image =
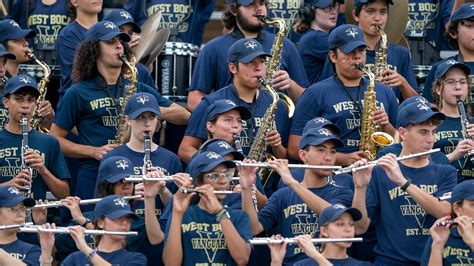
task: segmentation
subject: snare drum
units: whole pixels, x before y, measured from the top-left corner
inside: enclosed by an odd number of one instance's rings
[[[188,89],[190,85],[193,70],[199,51],[199,47],[190,43],[176,42],[167,42],[164,47],[163,50],[158,58],[155,62],[155,80],[159,93],[173,101],[186,102],[187,100]]]

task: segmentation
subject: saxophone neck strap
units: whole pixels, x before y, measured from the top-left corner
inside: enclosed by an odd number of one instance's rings
[[[251,112],[251,116],[250,118],[246,120],[247,128],[250,132],[248,132],[249,143],[253,143],[255,130],[254,123],[254,119],[253,119],[256,107],[256,103],[258,95],[259,95],[259,91],[257,90],[252,101],[250,110]],[[239,102],[238,104],[241,105],[245,106],[249,103],[247,103],[240,98],[239,95],[238,91],[234,84],[233,82],[231,86],[232,90]]]
[[[125,82],[123,77],[121,74],[119,77],[116,84],[117,89],[115,94],[117,95],[113,95],[109,85],[107,83],[103,77],[99,74],[94,77],[94,80],[97,85],[97,87],[102,88],[108,95],[108,96],[114,100],[113,102],[114,106],[120,106],[120,96],[124,96],[124,92]]]

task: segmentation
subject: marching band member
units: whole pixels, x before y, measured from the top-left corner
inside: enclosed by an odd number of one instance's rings
[[[24,262],[17,265],[52,265],[53,259],[54,235],[50,233],[40,233],[39,236],[41,247],[36,246],[22,241],[17,238],[18,227],[17,229],[0,230],[0,249],[5,251],[10,256],[14,259],[14,263]],[[10,185],[0,186],[0,225],[9,225],[24,224],[27,211],[27,208],[35,205],[35,201],[31,198],[25,197],[21,195],[19,190],[16,187]],[[49,228],[50,224],[44,224],[45,228]],[[14,265],[9,262],[9,263],[4,265]],[[43,220],[38,218],[35,220]]]
[[[276,191],[269,199],[263,209],[256,213],[251,198],[251,185],[254,181],[256,168],[240,167],[240,184],[242,188],[242,202],[243,208],[249,215],[252,226],[252,235],[257,235],[263,232],[268,233],[277,233],[285,237],[292,237],[303,234],[317,235],[319,227],[316,219],[324,208],[337,203],[347,205],[351,204],[352,191],[348,188],[340,187],[326,180],[331,170],[306,170],[304,180],[300,183],[293,178],[288,168],[286,160],[278,159],[268,163],[276,170],[288,187]],[[300,145],[300,153],[303,160],[320,165],[334,165],[336,157],[336,148],[344,144],[328,130],[323,128],[308,130],[302,137]],[[285,265],[291,265],[297,261],[303,259],[304,255],[301,250],[293,246],[288,246],[284,262]]]
[[[119,121],[117,116],[126,93],[125,87],[130,86],[121,74],[126,68],[118,56],[125,55],[128,59],[131,55],[131,51],[125,43],[131,39],[128,35],[119,31],[116,25],[109,21],[103,21],[96,24],[89,29],[85,37],[86,41],[82,43],[77,52],[73,73],[74,79],[78,81],[67,92],[64,96],[50,133],[58,138],[65,156],[81,158],[77,178],[81,185],[76,187],[75,195],[83,199],[93,198],[99,160],[108,152],[117,146],[117,144],[109,144],[116,134]],[[162,105],[169,106],[171,102],[162,98],[154,89],[139,82],[135,85],[136,91],[149,93],[155,96]],[[79,143],[70,142],[65,136],[76,126],[79,136]],[[163,117],[176,109],[172,107],[166,108],[162,107],[161,112]]]
[[[474,253],[474,180],[466,180],[455,186],[452,192],[450,201],[452,208],[452,216],[447,216],[437,220],[430,229],[431,236],[426,243],[422,258],[422,265],[469,265],[473,263]],[[445,225],[441,224],[446,221]]]
[[[323,256],[317,249],[311,241],[311,236],[307,234],[305,235],[301,235],[294,237],[295,241],[308,257],[313,259],[319,266],[332,266],[333,264]],[[280,244],[278,243],[272,243],[268,244],[271,254],[271,266],[279,266],[283,265],[283,260],[285,256],[287,243],[284,242]],[[273,235],[270,239],[282,239],[281,235]],[[306,259],[302,259],[299,263],[302,261],[306,261]]]
[[[247,242],[251,237],[251,230],[248,217],[245,213],[239,210],[225,208],[221,203],[226,195],[216,195],[213,190],[228,190],[230,179],[234,174],[236,166],[234,162],[226,160],[215,152],[204,152],[193,158],[189,165],[189,170],[199,195],[199,203],[190,206],[191,202],[196,193],[185,194],[178,191],[175,195],[173,202],[171,219],[167,223],[165,238],[165,246],[163,259],[166,265],[187,265],[201,263],[206,263],[236,265],[247,265],[251,249]],[[183,187],[189,187],[190,183],[182,178],[178,182]]]
[[[470,104],[471,99],[468,95],[469,91],[469,77],[470,70],[467,65],[451,60],[447,60],[438,65],[436,73],[436,81],[433,88],[434,97],[436,105],[440,108],[440,111],[446,115],[446,119],[437,127],[435,148],[440,148],[447,156],[450,162],[458,171],[458,184],[464,180],[474,178],[473,165],[470,157],[466,154],[474,149],[474,127],[471,123],[470,119],[472,115]],[[461,121],[459,107],[458,109],[457,96],[463,103],[467,103],[465,110],[468,121]],[[463,132],[463,124],[467,122],[466,132]]]
[[[52,192],[54,196],[60,199],[69,196],[69,188],[68,184],[69,174],[65,161],[58,142],[55,138],[31,128],[30,123],[31,118],[37,105],[37,99],[39,95],[38,86],[34,78],[28,75],[19,75],[10,79],[7,83],[5,89],[5,95],[3,95],[3,104],[8,111],[8,121],[4,129],[0,131],[0,166],[1,176],[0,181],[3,185],[7,184],[12,185],[20,189],[26,189],[26,187],[31,186],[32,197],[36,199],[45,199],[47,190]],[[21,123],[23,113],[25,114],[28,122],[28,149],[22,156],[22,143],[23,137]],[[32,170],[25,169],[21,169],[21,162],[23,159]]]
[[[327,42],[330,30],[336,27],[340,2],[340,0],[312,0],[304,2],[304,6],[299,9],[299,20],[295,25],[297,33],[304,33],[299,42],[298,51],[302,59],[306,74],[310,84],[313,84],[320,80],[320,76],[324,66],[329,50]]]
[[[227,29],[231,29],[233,31],[218,37],[207,43],[199,55],[194,69],[188,97],[188,107],[192,112],[199,103],[202,97],[229,84],[234,73],[229,75],[229,70],[226,64],[229,49],[235,42],[244,38],[253,39],[259,42],[266,53],[270,52],[275,36],[267,31],[263,30],[265,26],[258,18],[259,15],[267,16],[267,8],[264,0],[229,0],[223,15],[224,24]],[[308,84],[302,63],[297,50],[292,42],[285,38],[282,48],[281,69],[274,74],[272,82],[272,86],[277,90],[286,90],[295,103]]]
[[[117,264],[124,265],[147,265],[147,259],[143,254],[136,252],[129,252],[124,247],[125,236],[107,235],[101,236],[97,241],[97,249],[90,248],[85,241],[84,228],[80,226],[69,227],[71,236],[74,240],[79,251],[72,253],[65,259],[61,265],[84,265],[88,264],[97,265],[113,265]],[[94,226],[100,230],[113,231],[121,231],[125,232],[130,231],[131,223],[131,219],[137,219],[137,216],[132,212],[129,204],[117,195],[111,195],[105,197],[100,201],[96,205],[93,212],[94,218]]]
[[[336,75],[326,80],[317,83],[308,88],[297,103],[292,123],[288,148],[289,156],[294,159],[299,159],[299,151],[298,146],[303,127],[310,119],[321,116],[337,124],[341,130],[340,136],[345,144],[344,148],[338,150],[336,165],[348,165],[368,155],[363,151],[359,151],[360,134],[359,130],[363,112],[362,99],[369,83],[367,79],[362,77],[362,72],[355,65],[365,63],[366,44],[364,40],[362,31],[356,26],[350,25],[342,25],[333,30],[329,36],[329,58],[335,67]],[[378,125],[381,130],[391,134],[396,132],[395,126],[398,106],[395,95],[391,92],[389,88],[377,82],[375,86],[376,96],[376,104],[380,109],[372,114],[371,118],[374,125]]]
[[[263,121],[262,120],[267,110],[273,101],[271,96],[263,90],[260,89],[260,85],[259,77],[265,76],[266,72],[265,61],[265,57],[269,56],[264,50],[263,46],[254,39],[242,39],[235,42],[228,51],[228,68],[232,76],[233,83],[203,98],[193,112],[187,129],[178,153],[182,161],[188,162],[193,154],[195,154],[202,142],[207,139],[205,113],[208,107],[217,100],[225,99],[232,100],[236,105],[240,105],[245,107],[251,111],[252,117],[244,122],[242,120],[242,132],[240,136],[241,143],[244,154],[248,154],[254,138],[258,131]],[[273,130],[268,133],[266,140],[271,148],[274,155],[280,158],[286,158],[286,150],[285,145],[287,141],[287,134],[289,126],[288,111],[280,99],[275,114],[276,130]]]
[[[456,170],[450,165],[435,164],[429,161],[427,156],[421,156],[398,162],[394,154],[388,154],[377,160],[378,166],[364,169],[353,173],[355,190],[352,206],[362,211],[362,219],[356,223],[356,234],[365,233],[371,221],[374,221],[377,238],[377,243],[374,250],[376,254],[375,265],[412,265],[420,263],[420,257],[429,233],[429,227],[436,219],[449,214],[449,203],[437,199],[453,189],[456,182]],[[413,154],[432,149],[435,139],[436,126],[445,118],[443,114],[432,110],[430,105],[425,101],[419,100],[406,105],[400,108],[398,116],[398,127],[403,144],[401,155]],[[355,164],[355,166],[365,163],[364,159]]]

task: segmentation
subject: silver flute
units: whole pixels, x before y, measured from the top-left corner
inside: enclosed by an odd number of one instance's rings
[[[38,204],[34,205],[36,206],[31,207],[31,209],[46,208],[54,208],[61,207],[65,205],[64,202],[60,201],[53,201],[53,202]],[[94,199],[79,200],[79,205],[89,205],[98,203],[103,198],[98,198]],[[122,199],[126,200],[139,199],[143,197],[140,195],[135,195],[133,196],[128,196],[122,197]]]
[[[168,181],[173,181],[173,176],[168,176],[152,177],[140,176],[136,175],[138,176],[131,176],[124,179],[125,181],[130,182],[139,182],[137,183],[145,182],[149,182]],[[191,177],[188,179],[191,181],[194,179]]]
[[[342,167],[340,166],[319,165],[300,164],[288,164],[288,168],[293,168],[312,169],[331,170],[335,170],[342,169]],[[269,164],[265,162],[263,162],[249,163],[235,160],[234,163],[235,163],[239,166],[244,167],[255,167],[266,168],[270,168]]]
[[[376,161],[367,162],[366,164],[360,166],[354,167],[351,166],[343,168],[334,172],[335,175],[346,173],[352,173],[361,170],[374,166],[378,164],[378,160],[374,160]],[[434,149],[432,149],[427,151],[408,155],[402,156],[397,157],[397,161],[401,161],[426,155],[438,152],[441,150],[438,148]]]
[[[214,190],[214,194],[219,195],[221,195],[226,194],[224,195],[231,194],[236,194],[241,192],[236,192],[228,190],[222,190],[224,191],[218,190]],[[179,192],[184,193],[192,193],[194,192],[199,193],[201,192],[194,188],[181,188],[180,187]]]
[[[28,133],[28,121],[27,117],[25,113],[23,113],[22,115],[21,124],[22,134],[21,155],[21,169],[27,169],[29,173],[30,179],[30,184],[26,185],[24,190],[22,191],[26,197],[32,197],[32,193],[31,189],[33,176],[33,169],[29,166],[27,164],[25,159],[26,155],[27,150],[28,151],[29,147],[28,138],[29,140]]]
[[[41,226],[28,226],[24,227],[19,227],[19,231],[21,232],[28,233],[40,233],[42,232],[60,234],[70,234],[70,231],[68,227],[46,228],[45,228]],[[87,229],[83,232],[87,235],[106,235],[127,236],[134,236],[138,235],[138,232],[132,231],[123,232],[121,231],[117,231],[95,230],[89,230]]]
[[[437,226],[443,226],[457,224],[454,220],[444,220],[446,221],[441,221],[436,223]],[[474,224],[474,220],[473,219],[472,224]]]
[[[2,225],[0,226],[0,230],[6,230],[18,228],[27,226],[31,226],[34,224],[31,222],[27,222],[29,223],[18,224],[6,225]]]
[[[266,237],[267,238],[254,238],[249,240],[250,245],[258,245],[277,244],[283,244],[281,243],[293,244],[297,243],[296,238],[292,238],[274,239]],[[340,242],[362,242],[364,238],[313,238],[312,237],[311,242],[315,244],[331,243]]]

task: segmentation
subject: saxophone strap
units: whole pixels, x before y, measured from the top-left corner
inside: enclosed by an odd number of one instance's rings
[[[116,96],[113,96],[109,86],[106,82],[104,78],[99,74],[94,77],[95,84],[96,82],[98,86],[98,87],[102,88],[114,101],[113,100],[114,107],[119,107],[120,105],[120,98],[122,95],[123,97],[125,92],[124,87],[125,87],[124,83],[124,79],[121,74],[116,84],[117,87]]]
[[[245,38],[244,34],[241,31],[238,27],[235,27],[231,34],[236,38],[239,40]],[[259,32],[256,38],[253,38],[263,45],[265,38],[265,30],[263,30]]]
[[[251,104],[251,108],[250,113],[251,111],[251,117],[247,120],[245,120],[247,124],[247,129],[252,131],[248,133],[249,143],[253,143],[255,130],[254,122],[254,115],[256,107],[256,102],[258,93],[258,89],[253,99]],[[244,106],[249,103],[242,100],[239,96],[239,94],[233,82],[232,82],[231,86],[233,91],[239,100],[239,105],[243,105],[241,104],[242,102],[245,104]]]

